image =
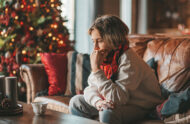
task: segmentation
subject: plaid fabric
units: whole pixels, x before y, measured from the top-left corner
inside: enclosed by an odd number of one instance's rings
[[[117,74],[118,68],[118,62],[119,58],[123,52],[127,50],[129,47],[127,44],[125,45],[120,45],[117,50],[113,51],[111,51],[108,55],[108,56],[104,61],[100,67],[104,72],[108,80],[109,78],[110,80],[110,78],[114,81],[116,77],[115,76],[116,72]]]
[[[190,110],[187,111],[187,112],[180,114],[175,114],[169,117],[164,119],[164,122],[167,124],[189,124],[190,122]]]

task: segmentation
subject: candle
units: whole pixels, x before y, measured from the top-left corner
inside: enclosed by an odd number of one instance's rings
[[[12,105],[10,106],[14,107],[17,107],[17,78],[15,77],[6,77],[5,80],[5,94],[11,101]]]
[[[5,77],[6,76],[2,75],[0,77],[0,91],[3,98],[5,94]]]

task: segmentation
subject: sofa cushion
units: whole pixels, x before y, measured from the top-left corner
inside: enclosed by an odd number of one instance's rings
[[[36,97],[34,100],[34,102],[40,102],[45,101],[43,102],[48,102],[47,108],[53,110],[66,113],[69,113],[69,108],[68,110],[69,105],[70,97],[56,96],[43,96],[41,97]]]
[[[50,53],[41,53],[41,60],[45,67],[45,70],[48,76],[48,81],[50,85],[49,86],[48,94],[51,95],[62,94],[64,93],[66,88],[67,74],[67,58],[66,54]]]
[[[149,66],[150,67],[152,68],[157,78],[158,78],[157,71],[157,63],[154,58],[152,58],[146,62]]]
[[[82,94],[85,87],[88,86],[87,80],[89,75],[91,71],[90,60],[89,54],[85,54],[79,53],[75,51],[69,51],[67,55],[68,61],[68,65],[67,82],[67,86],[65,94],[65,96],[72,96],[78,94]]]
[[[139,35],[130,35],[128,36],[129,42],[129,47],[133,49],[140,57],[143,57],[144,53],[146,49],[147,45],[148,42],[155,38],[155,36],[151,35],[141,35],[137,34]]]
[[[159,82],[164,88],[171,92],[176,92],[180,91],[180,90],[190,78],[190,70],[189,72],[190,66],[190,56],[189,58],[190,52],[190,40],[189,38],[171,37],[173,38],[164,39],[158,38],[160,39],[155,39],[148,43],[147,48],[144,55],[143,59],[146,61],[154,57],[158,64],[157,70]]]

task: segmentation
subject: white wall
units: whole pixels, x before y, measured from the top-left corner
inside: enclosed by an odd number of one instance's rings
[[[132,26],[132,0],[120,0],[120,16],[122,20],[126,23],[129,29],[129,34],[131,32]]]
[[[76,0],[75,3],[75,35],[76,45],[75,43],[75,48],[78,52],[83,53],[91,53],[92,49],[93,49],[93,45],[90,36],[88,34],[88,30],[94,20],[95,15],[94,17],[95,12],[94,9],[95,8],[94,1],[96,0]]]
[[[74,14],[75,8],[74,10],[75,1],[73,0],[61,0],[62,4],[61,9],[62,11],[61,16],[66,18],[66,19],[69,21],[65,23],[65,25],[68,29],[70,34],[70,40],[74,40],[74,27],[75,13]]]
[[[95,19],[96,13],[98,10],[95,8],[98,8],[98,5],[96,6],[97,1],[100,1],[97,3],[101,4],[102,1],[100,0],[76,0],[75,3],[75,39],[76,41],[75,48],[78,52],[85,53],[91,53],[93,49],[93,45],[90,37],[87,32],[92,23]],[[132,23],[132,0],[120,0],[120,16],[122,20],[126,23],[129,28],[129,29],[131,33]],[[108,7],[109,7],[109,4],[105,4],[103,8]],[[107,13],[100,13],[103,14],[109,14]],[[107,10],[109,8],[105,9]]]
[[[138,17],[137,24],[138,22],[137,27],[137,33],[142,34],[146,34],[147,32],[147,0],[140,0],[139,3]]]

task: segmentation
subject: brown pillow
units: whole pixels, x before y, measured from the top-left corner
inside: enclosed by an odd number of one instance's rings
[[[169,117],[164,119],[164,122],[167,124],[189,124],[190,122],[190,110],[187,111],[187,112],[180,114],[175,114]]]

